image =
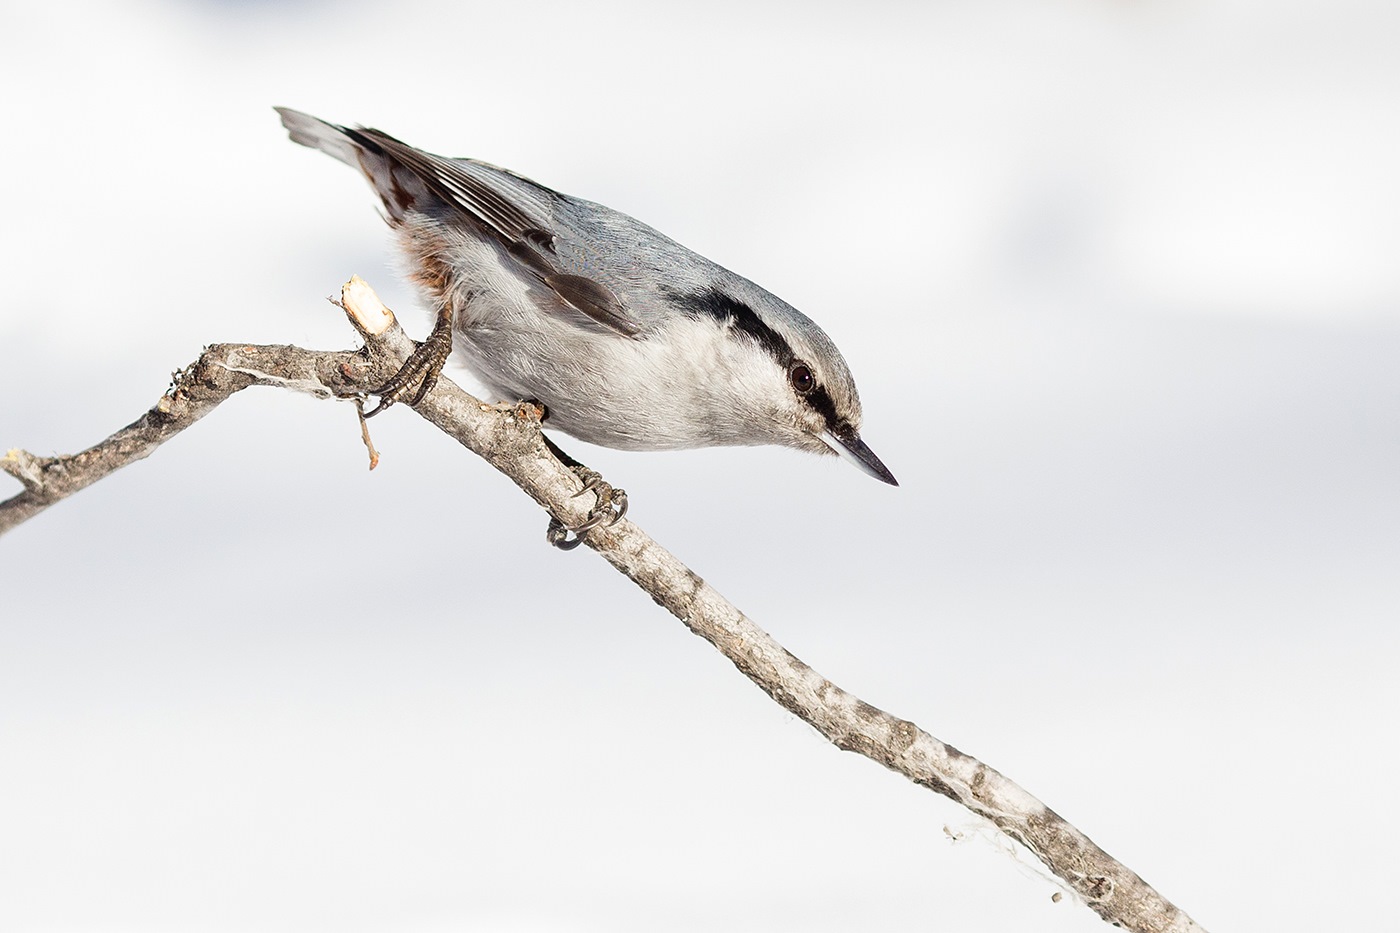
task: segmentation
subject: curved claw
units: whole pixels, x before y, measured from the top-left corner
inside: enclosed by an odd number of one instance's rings
[[[571,550],[579,546],[589,531],[599,527],[610,527],[626,515],[628,507],[628,498],[625,490],[611,487],[596,472],[583,468],[578,471],[585,486],[573,498],[592,491],[597,499],[597,503],[587,518],[577,526],[570,528],[555,518],[551,518],[546,535],[550,544],[562,550]]]
[[[546,535],[548,542],[553,546],[561,550],[568,551],[576,548],[582,543],[583,538],[577,535],[573,538],[569,539],[569,529],[556,518],[551,518]]]
[[[393,399],[382,396],[379,402],[371,409],[363,413],[366,419],[373,417],[393,404]]]
[[[372,417],[402,400],[417,385],[409,405],[415,406],[421,402],[436,384],[452,348],[452,315],[449,309],[441,313],[436,324],[426,340],[419,344],[393,376],[379,388],[369,390],[367,394],[381,396],[376,407],[365,414],[366,418]]]
[[[626,493],[622,490],[614,490],[612,501],[605,507],[596,510],[582,523],[571,530],[577,535],[581,537],[594,528],[599,527],[610,527],[625,515],[627,506]],[[614,512],[614,504],[618,508]]]
[[[607,523],[609,527],[626,516],[628,508],[628,498],[625,490],[621,489],[614,489],[613,498],[613,502],[617,507],[617,511]]]

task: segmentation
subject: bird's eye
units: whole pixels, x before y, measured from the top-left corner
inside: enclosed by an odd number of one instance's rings
[[[804,395],[810,392],[815,388],[816,380],[810,368],[805,363],[797,362],[790,368],[789,375],[790,381],[794,389],[800,394]]]

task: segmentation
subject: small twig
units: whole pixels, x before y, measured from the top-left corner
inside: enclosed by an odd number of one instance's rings
[[[10,449],[0,463],[0,468],[20,481],[29,491],[42,494],[45,483],[43,475],[46,463],[46,458],[39,458],[22,449]],[[47,458],[50,464],[54,458]]]
[[[591,530],[583,540],[695,632],[709,641],[760,688],[843,750],[855,751],[981,815],[1027,849],[1107,922],[1140,933],[1202,933],[1197,924],[1068,822],[997,771],[903,720],[873,707],[846,692],[797,659],[632,522],[627,520]],[[365,283],[352,279],[339,302],[367,342],[360,352],[315,352],[293,347],[211,345],[190,367],[178,374],[170,391],[140,419],[87,451],[68,457],[40,458],[12,449],[0,463],[26,490],[0,505],[0,533],[124,465],[145,456],[239,390],[252,385],[275,385],[329,398],[357,398],[367,387],[383,384],[414,346]],[[545,449],[536,408],[529,405],[487,406],[443,378],[414,411],[489,461],[564,524],[576,528],[588,515],[587,497],[575,498],[581,480]]]
[[[373,470],[377,467],[379,460],[379,454],[372,441],[364,408],[364,401],[362,397],[357,396],[354,400],[363,442],[369,455],[369,470]]]

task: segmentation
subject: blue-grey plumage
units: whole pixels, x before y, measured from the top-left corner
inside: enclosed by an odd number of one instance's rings
[[[838,349],[816,324],[779,298],[623,213],[551,190],[514,173],[476,160],[441,157],[413,148],[377,130],[338,126],[292,110],[277,108],[293,141],[325,152],[362,171],[376,190],[409,264],[414,281],[472,371],[501,398],[538,400],[548,411],[547,425],[595,444],[636,451],[730,445],[779,444],[822,453],[838,453],[874,477],[894,485],[896,480],[859,437],[862,410],[854,382]]]

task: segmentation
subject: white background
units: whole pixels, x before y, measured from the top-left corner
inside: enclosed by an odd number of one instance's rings
[[[819,321],[842,348],[863,390],[866,439],[903,483],[891,490],[832,459],[768,449],[632,454],[565,445],[632,493],[633,517],[801,657],[864,699],[912,720],[1017,779],[1213,931],[1363,929],[1394,912],[1400,589],[1400,8],[1386,2],[1065,2],[1050,3],[763,4],[6,3],[1,31],[0,444],[46,453],[80,450],[141,414],[204,343],[229,340],[348,347],[353,335],[325,299],[353,272],[370,279],[416,334],[428,329],[400,281],[369,188],[343,165],[287,142],[270,105],[376,126],[438,153],[477,156],[630,213],[772,289]],[[0,540],[0,928],[9,931],[588,931],[1103,930],[1102,924],[949,803],[818,739],[586,550],[563,555],[544,545],[545,516],[507,483],[404,410],[373,422],[384,463],[369,474],[349,407],[259,389],[241,395],[153,455]]]

